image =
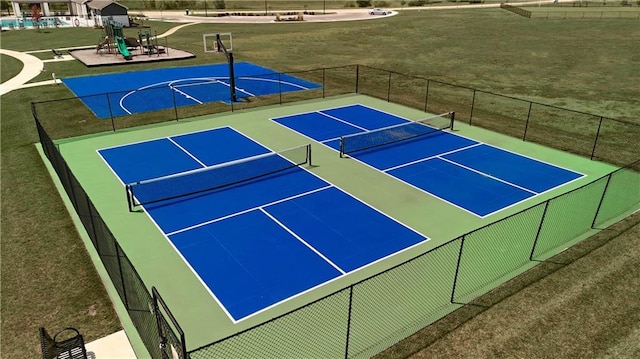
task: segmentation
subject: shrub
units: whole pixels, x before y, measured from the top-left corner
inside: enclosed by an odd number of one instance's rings
[[[357,0],[356,2],[358,6],[358,7],[362,8],[367,7],[371,7],[371,0]]]
[[[425,0],[411,0],[409,1],[408,2],[408,6],[423,6],[429,2]]]
[[[356,7],[356,5],[354,1],[347,1],[349,2],[345,2],[344,7],[347,8],[352,8]]]
[[[224,1],[225,0],[215,0],[214,3],[214,8],[217,9],[226,9],[226,5]]]

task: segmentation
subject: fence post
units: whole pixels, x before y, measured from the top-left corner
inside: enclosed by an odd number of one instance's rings
[[[530,102],[530,106],[529,107],[527,116],[525,124],[525,127],[523,135],[523,141],[526,141],[526,137],[528,129],[529,119],[530,121],[530,116],[532,109],[533,102]]]
[[[325,96],[325,92],[326,82],[325,76],[326,68],[323,68],[322,71],[322,97],[324,100]]]
[[[348,314],[347,329],[345,345],[345,359],[349,358],[348,357],[349,349],[350,334],[351,318],[352,308],[353,290],[353,286],[352,284],[349,288],[349,299]]]
[[[282,85],[281,78],[281,73],[278,73],[278,79],[279,97],[279,104],[282,105],[282,88],[281,83]]]
[[[127,294],[124,277],[121,260],[120,251],[120,247],[118,243],[116,242],[114,238],[112,238],[115,245],[117,262],[118,264],[118,268],[120,275],[120,279],[122,284],[123,300],[127,311],[130,309],[128,303],[128,299]]]
[[[387,102],[390,102],[390,98],[391,84],[391,78],[392,74],[390,70],[388,76],[388,81],[387,98]]]
[[[473,114],[474,110],[476,95],[476,89],[473,89],[473,93],[471,106],[469,122],[469,125],[473,124],[472,123]]]
[[[459,272],[464,243],[466,236],[467,235],[463,235],[461,238],[461,243],[455,272],[454,277],[454,279],[450,301],[452,304],[455,303],[455,294]]]
[[[607,181],[603,190],[603,192],[596,210],[593,221],[592,222],[591,228],[595,230],[595,226],[598,215],[605,197],[610,181],[612,177],[613,173],[616,173],[617,171],[616,172],[610,173],[607,178]]]
[[[172,86],[170,86],[171,92],[172,92],[173,104],[176,121],[180,120],[179,119],[177,107],[177,104],[175,96],[175,91],[174,91]]]
[[[355,92],[356,94],[359,93],[359,64],[357,64],[356,67],[356,75]]]
[[[538,239],[541,232],[546,215],[550,200],[545,201],[545,205],[541,219],[537,231],[529,258],[530,261],[533,261],[533,258],[537,244]]]
[[[156,295],[156,290],[154,286],[152,288],[152,304],[153,314],[155,318],[157,329],[158,335],[160,340],[159,347],[160,353],[164,359],[166,354],[165,350],[167,339],[163,332],[161,323],[159,318],[160,312],[158,303],[158,299]]]
[[[425,102],[424,111],[426,114],[427,110],[428,98],[429,92],[430,80],[427,80],[426,90],[425,97]]]
[[[596,148],[602,123],[603,122],[603,118],[601,115],[600,120],[598,126],[596,135],[595,137],[593,146],[591,154],[590,159],[593,160],[595,153]]]
[[[107,92],[106,94],[107,102],[110,114],[110,118],[112,125],[112,129],[114,132],[116,131],[115,124],[114,120],[111,106],[110,101],[109,93]]]

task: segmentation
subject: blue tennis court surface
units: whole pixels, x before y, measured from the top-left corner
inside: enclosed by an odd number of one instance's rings
[[[273,174],[208,191],[144,205],[144,209],[200,280],[233,320],[237,321],[403,250],[424,242],[427,238],[376,210],[299,166],[293,166]],[[196,176],[170,176],[185,179],[169,183],[171,188],[191,185],[188,178],[194,178],[193,185],[198,186],[199,174],[211,172],[208,167],[216,166],[215,171],[223,176],[230,175],[221,168],[242,168],[218,165],[227,163],[244,163],[241,159],[251,157],[250,168],[277,166],[273,161],[288,161],[233,129],[225,127],[104,149],[97,151],[124,184],[190,171]],[[152,196],[157,194],[141,192],[140,196]],[[155,190],[163,190],[163,186],[156,186]]]
[[[481,217],[485,217],[532,197],[580,178],[582,174],[514,153],[445,131],[435,131],[404,140],[348,153],[351,157],[464,210]],[[375,141],[382,136],[403,136],[425,126],[394,115],[361,104],[347,106],[277,118],[272,120],[340,152],[340,137],[358,134],[364,134],[363,138],[371,137]]]
[[[61,81],[99,118],[105,118],[172,108],[220,101],[229,103],[230,99],[229,69],[227,64],[169,68],[121,73],[66,78]],[[285,74],[279,74],[272,70],[249,63],[235,63],[236,95],[238,99],[258,96],[319,88],[320,85]]]

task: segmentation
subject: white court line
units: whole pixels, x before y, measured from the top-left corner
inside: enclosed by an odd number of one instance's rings
[[[257,97],[256,95],[245,90],[236,86],[235,88],[236,90],[244,93],[252,97]],[[217,82],[229,88],[231,87],[230,83],[228,83],[223,81],[217,80]]]
[[[259,206],[247,209],[234,213],[221,217],[207,221],[194,225],[187,227],[168,233],[166,234],[169,236],[190,230],[220,221],[247,213],[252,211],[259,210],[265,207],[273,205],[293,199],[317,192],[333,187],[330,185],[326,186],[309,191],[285,198],[281,199]]]
[[[463,147],[446,152],[440,153],[436,155],[431,156],[416,160],[395,166],[385,169],[380,170],[384,172],[392,171],[396,169],[412,165],[418,163],[426,161],[432,159],[437,158],[443,155],[447,155],[453,153],[461,151],[482,145],[482,143],[475,143],[475,144]]]
[[[366,132],[370,132],[371,131],[365,128],[341,119],[337,117],[327,114],[321,111],[317,111],[317,113],[327,117],[334,120],[338,121],[353,127],[357,128]]]
[[[206,164],[201,161],[196,157],[192,154],[170,137],[168,137],[166,138],[181,150],[189,156],[196,161],[203,167],[208,167]]]
[[[176,92],[177,92],[185,97],[185,98],[190,99],[198,103],[199,104],[203,104],[203,102],[191,95],[181,90],[176,87],[169,85],[170,88]]]
[[[323,259],[342,274],[346,274],[347,273],[320,252],[304,240],[294,232],[265,210],[261,206],[259,210],[289,233],[299,241]]]
[[[488,174],[472,168],[456,162],[442,157],[437,157],[440,159],[447,162],[465,169],[476,173],[481,175],[503,183],[514,187],[533,194],[535,195],[539,194],[539,193],[521,186]]]

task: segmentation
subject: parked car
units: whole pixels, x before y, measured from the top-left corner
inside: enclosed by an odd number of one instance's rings
[[[389,11],[379,8],[373,8],[369,10],[369,14],[372,15],[386,15],[390,13]]]

